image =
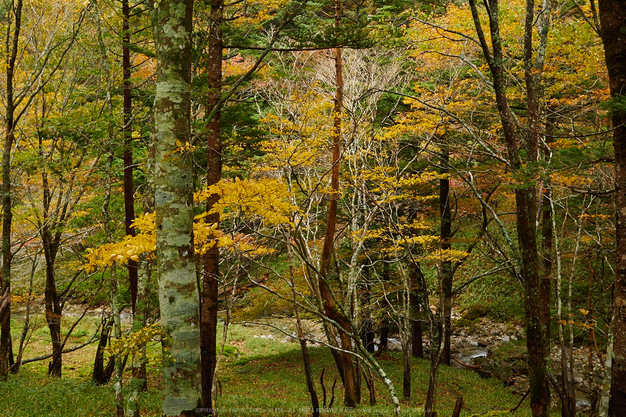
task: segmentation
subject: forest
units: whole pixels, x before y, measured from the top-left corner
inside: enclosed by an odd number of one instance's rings
[[[0,4],[3,68],[0,83],[2,139],[0,314],[0,416],[424,416],[626,416],[626,171],[626,3],[620,0],[48,0],[1,0]]]

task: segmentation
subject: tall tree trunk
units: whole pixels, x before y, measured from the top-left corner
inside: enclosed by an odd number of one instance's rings
[[[420,299],[419,295],[420,287],[420,283],[417,274],[422,272],[418,270],[419,266],[412,261],[409,266],[409,275],[411,291],[410,294],[410,301],[412,330],[412,356],[416,358],[424,358],[423,341],[423,336],[422,323],[420,319]]]
[[[163,356],[163,379],[164,399],[162,405],[163,416],[195,416],[195,409],[201,405],[202,395],[201,390],[199,296],[195,263],[193,233],[193,179],[191,155],[179,146],[190,142],[190,123],[192,35],[192,0],[155,1],[154,32],[157,61],[157,81],[155,103],[155,198],[157,262],[160,313],[163,332],[162,344]]]
[[[336,90],[334,106],[334,121],[331,184],[332,193],[330,197],[327,221],[321,259],[318,283],[325,313],[347,331],[352,332],[350,321],[337,305],[334,300],[328,283],[332,250],[334,242],[336,227],[338,203],[340,157],[341,125],[341,117],[343,102],[343,85],[342,52],[341,48],[335,48]],[[341,347],[345,352],[338,352],[334,354],[343,381],[345,393],[344,402],[345,407],[356,407],[357,403],[356,394],[356,375],[351,353],[345,353],[352,351],[352,342],[350,337],[344,333],[340,332]]]
[[[207,112],[209,113],[207,127],[207,187],[217,184],[221,180],[222,174],[221,112],[222,66],[223,41],[222,36],[223,12],[223,0],[211,0],[210,23],[207,65],[208,81],[208,95]],[[209,410],[209,415],[213,415],[213,400],[212,396],[216,364],[217,326],[219,279],[219,259],[220,255],[216,238],[214,244],[204,255],[203,262],[203,277],[201,305],[201,346],[202,368],[202,397],[204,408]],[[214,213],[206,217],[206,223],[219,225],[220,218],[218,213]],[[208,198],[206,210],[210,211],[218,200],[219,196],[215,194]]]
[[[295,314],[299,340],[303,357],[303,362],[307,387],[311,397],[311,401],[313,412],[313,417],[319,417],[320,411],[319,401],[315,387],[311,367],[311,363],[307,344],[307,340],[304,334],[300,312],[300,308],[298,304],[297,294],[294,277],[293,264],[292,248],[289,244],[287,248],[288,252],[289,268],[290,284],[292,292],[294,310]]]
[[[62,373],[62,353],[61,322],[62,314],[59,297],[57,292],[54,265],[58,247],[53,240],[50,225],[46,223],[42,229],[41,236],[43,241],[46,269],[46,280],[44,296],[45,304],[46,319],[50,333],[52,345],[52,359],[49,365],[48,374],[57,377],[61,377]]]
[[[104,361],[104,353],[113,324],[111,317],[106,319],[103,319],[101,324],[102,328],[99,341],[94,359],[94,363],[92,377],[93,382],[97,385],[107,385],[111,377],[105,372]]]
[[[116,417],[124,417],[123,383],[122,380],[125,361],[121,354],[114,355],[113,385],[115,396]],[[111,300],[111,309],[113,321],[113,331],[115,338],[119,340],[122,336],[120,314],[120,305],[118,297],[118,280],[117,276],[116,265],[112,265],[110,278],[111,280],[110,294]]]
[[[45,169],[41,173],[42,185],[42,196],[43,216],[41,224],[39,226],[44,251],[46,276],[44,297],[45,305],[46,320],[50,333],[52,345],[52,360],[49,365],[48,374],[57,377],[61,377],[62,373],[62,353],[61,322],[62,314],[60,301],[56,285],[55,268],[54,268],[56,257],[60,243],[60,235],[53,233],[56,222],[51,218],[50,207],[52,198],[47,173]],[[41,135],[38,136],[39,155],[43,160],[43,140]]]
[[[132,93],[131,72],[130,51],[129,47],[130,43],[130,9],[128,0],[122,0],[122,54],[123,76],[123,125],[122,129],[124,140],[124,150],[123,154],[124,168],[123,174],[124,182],[124,188],[125,231],[126,235],[135,236],[135,230],[130,226],[135,218],[134,205],[133,164],[132,139]],[[137,262],[133,260],[129,260],[127,265],[128,269],[131,295],[131,303],[133,315],[136,309],[138,277]]]
[[[14,79],[15,67],[18,51],[18,44],[21,28],[21,23],[22,0],[11,1],[5,41],[6,45],[6,98],[5,121],[5,133],[3,149],[2,166],[2,266],[0,277],[0,296],[5,297],[6,306],[3,313],[0,317],[0,379],[6,378],[11,360],[10,308],[11,294],[11,266],[12,262],[11,243],[12,210],[11,181],[11,153],[14,141],[14,114],[15,110],[14,97]]]
[[[453,279],[454,273],[452,262],[445,252],[450,250],[451,246],[452,230],[452,216],[450,206],[450,182],[447,177],[439,180],[440,227],[440,241],[441,249],[444,254],[441,263],[441,287],[443,299],[442,313],[443,318],[441,363],[449,366],[451,358],[451,324]],[[448,174],[449,170],[448,166],[449,162],[449,151],[445,137],[441,144],[441,166],[440,170],[441,174]]]
[[[605,58],[609,76],[609,82],[612,101],[611,112],[612,123],[614,129],[613,136],[616,170],[615,180],[616,184],[615,204],[617,208],[616,218],[616,272],[614,288],[613,355],[609,409],[609,416],[623,416],[626,409],[626,185],[626,106],[626,4],[619,0],[598,0],[601,29],[601,34],[605,51]]]
[[[138,288],[136,308],[133,315],[132,332],[140,331],[146,324],[146,320],[148,316],[150,308],[149,304],[151,283],[150,282],[154,267],[154,260],[147,256],[141,254],[138,264]],[[127,417],[139,417],[140,413],[140,393],[147,390],[146,367],[147,360],[146,353],[146,344],[142,343],[137,352],[133,353],[131,360],[132,375],[129,388],[130,389],[125,412]],[[154,204],[152,179],[153,175],[154,147],[150,145],[147,167],[146,171],[148,180],[144,192],[144,205],[143,209],[144,213],[152,213]]]
[[[529,377],[531,410],[534,417],[549,415],[550,394],[546,376],[546,358],[547,354],[546,331],[542,320],[541,289],[537,243],[536,217],[537,207],[536,202],[537,188],[534,182],[529,185],[517,188],[515,194],[517,213],[517,228],[524,292],[525,319],[529,360]],[[539,109],[536,88],[535,68],[532,63],[532,33],[534,18],[534,0],[527,0],[526,7],[524,42],[524,64],[526,84],[529,126],[526,142],[525,159],[523,163],[519,151],[521,140],[509,105],[506,89],[505,71],[503,66],[504,58],[499,23],[499,0],[487,0],[483,3],[487,9],[491,39],[490,49],[478,15],[476,0],[469,0],[474,22],[479,40],[492,75],[498,111],[500,116],[510,169],[514,172],[520,172],[525,169],[525,164],[536,162],[538,152],[539,122]]]

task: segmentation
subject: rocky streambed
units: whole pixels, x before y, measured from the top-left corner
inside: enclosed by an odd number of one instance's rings
[[[527,353],[524,330],[521,326],[495,322],[486,318],[474,320],[470,325],[455,329],[452,338],[452,356],[460,362],[478,367],[473,369],[484,377],[494,377],[511,387],[518,394],[524,395],[528,388],[528,376]],[[577,406],[580,411],[589,411],[599,393],[604,371],[603,365],[596,351],[591,351],[586,347],[579,347],[573,349],[573,374],[576,391]],[[561,382],[561,350],[559,346],[552,346],[551,354],[550,372],[556,381]],[[557,407],[558,399],[556,393],[552,397]],[[453,366],[465,367],[454,360]]]

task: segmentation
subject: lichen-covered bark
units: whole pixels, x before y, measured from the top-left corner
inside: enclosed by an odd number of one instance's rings
[[[600,0],[599,5],[602,39],[604,44],[606,65],[608,70],[611,95],[613,102],[611,109],[612,124],[614,128],[613,137],[616,171],[615,179],[616,183],[615,203],[617,208],[616,235],[616,272],[614,290],[613,349],[614,355],[611,372],[611,385],[609,405],[609,416],[623,416],[626,409],[626,185],[626,113],[624,109],[626,94],[626,3],[621,0]]]
[[[155,170],[154,174],[157,251],[157,270],[162,331],[164,397],[162,409],[165,416],[196,415],[195,410],[201,403],[199,308],[199,297],[197,285],[193,241],[193,191],[191,157],[184,149],[184,145],[190,141],[190,99],[192,10],[193,0],[163,0],[155,4],[154,32],[158,66],[155,105]]]

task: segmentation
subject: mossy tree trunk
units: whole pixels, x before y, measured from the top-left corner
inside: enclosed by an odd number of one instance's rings
[[[190,113],[192,16],[193,0],[163,0],[155,3],[154,29],[157,60],[157,82],[155,102],[155,169],[154,173],[157,255],[157,270],[162,333],[164,401],[162,406],[163,416],[187,416],[196,415],[196,408],[201,405],[200,344],[199,296],[196,275],[193,234],[193,184],[191,155],[184,146],[190,142]]]

